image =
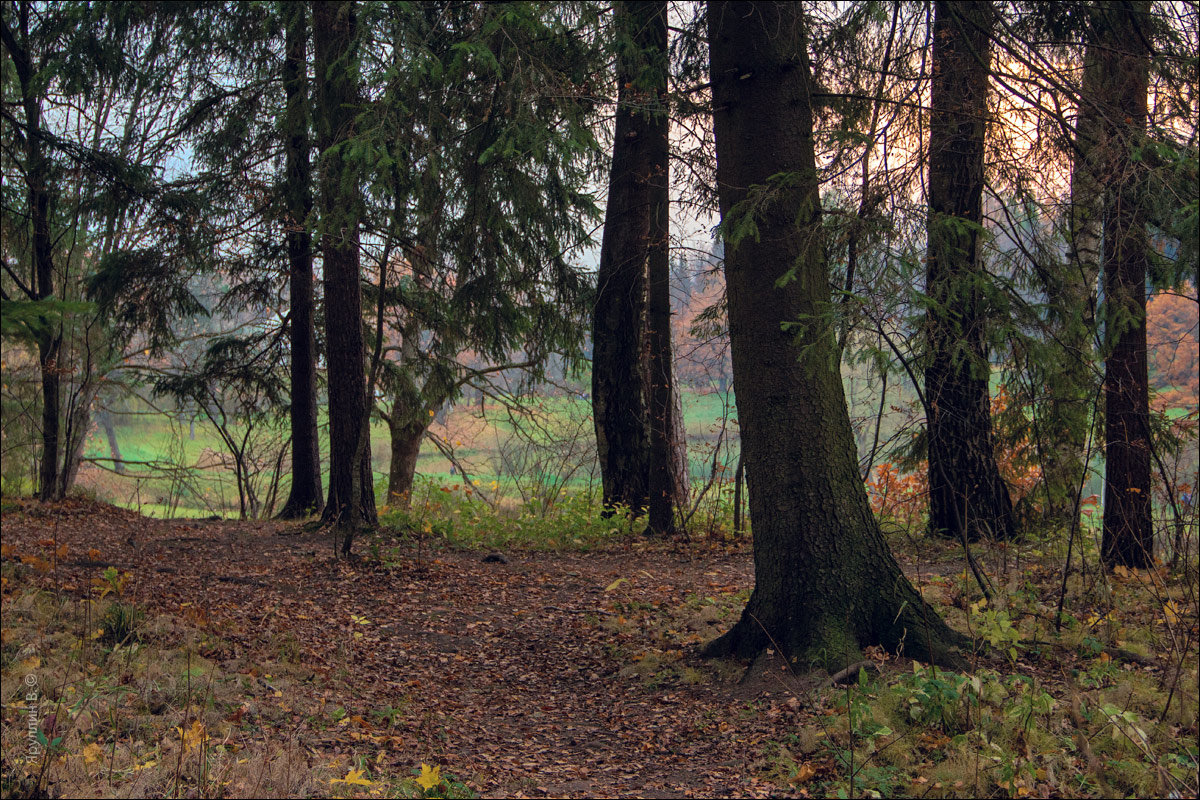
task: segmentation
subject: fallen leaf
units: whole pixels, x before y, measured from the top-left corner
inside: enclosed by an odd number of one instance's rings
[[[422,787],[426,792],[441,784],[440,766],[431,767],[422,762],[420,775],[416,780],[417,784]]]

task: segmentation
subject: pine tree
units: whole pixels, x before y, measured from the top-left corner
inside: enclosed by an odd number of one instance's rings
[[[320,161],[319,200],[321,245],[325,309],[325,332],[330,424],[330,484],[323,519],[344,531],[343,552],[349,553],[358,527],[376,523],[370,454],[365,369],[359,253],[360,224],[364,211],[363,191],[346,143],[353,141],[360,110],[357,4],[351,0],[312,3],[312,24],[315,56],[314,115]]]
[[[1105,7],[1094,15],[1104,90],[1090,100],[1096,103],[1101,121],[1099,167],[1111,194],[1104,206],[1103,242],[1105,369],[1105,487],[1102,559],[1107,566],[1152,567],[1154,548],[1151,514],[1151,454],[1146,337],[1146,283],[1149,270],[1145,164],[1135,155],[1145,143],[1150,55],[1147,47],[1150,5],[1147,1]]]
[[[909,583],[889,551],[871,511],[858,469],[854,441],[838,368],[837,343],[821,316],[830,299],[813,134],[813,90],[802,5],[787,3],[712,3],[708,7],[714,125],[734,373],[754,532],[755,588],[739,623],[707,648],[708,654],[753,656],[772,645],[791,661],[837,667],[854,659],[862,646],[880,644],[944,664],[958,664],[963,637],[950,630]]]
[[[618,45],[617,76],[617,109],[609,187],[601,249],[592,330],[592,401],[605,509],[624,507],[637,514],[645,509],[649,496],[649,443],[646,422],[646,390],[641,351],[646,289],[646,265],[650,252],[654,201],[657,87],[665,83],[663,43],[656,38],[658,3],[618,3],[614,7],[614,24]],[[656,48],[660,62],[653,61]]]
[[[291,398],[290,407],[291,437],[291,489],[280,515],[284,518],[302,517],[322,510],[321,466],[317,428],[315,309],[313,287],[311,237],[307,227],[312,208],[307,73],[307,9],[304,3],[289,3],[283,7],[286,40],[283,76],[286,106],[281,133],[286,155],[284,192],[287,198],[287,245],[289,268],[289,322]]]
[[[391,406],[381,410],[392,436],[387,503],[403,505],[410,497],[419,450],[436,413],[471,384],[482,388],[498,372],[512,371],[536,381],[554,354],[575,365],[582,361],[583,317],[588,290],[585,273],[570,260],[589,239],[587,222],[596,216],[588,184],[594,177],[598,147],[593,136],[595,105],[588,88],[600,49],[594,43],[596,19],[586,7],[490,3],[373,6],[368,27],[375,37],[363,54],[365,80],[380,89],[370,125],[356,137],[367,194],[364,245],[372,275],[365,297],[376,339],[378,385]]]
[[[995,458],[990,415],[989,385],[990,367],[985,345],[982,281],[986,280],[981,261],[982,203],[990,41],[995,12],[989,2],[966,4],[939,2],[935,4],[929,150],[929,202],[926,289],[929,305],[926,322],[930,360],[925,371],[931,529],[971,540],[984,536],[1006,539],[1014,536],[1015,522],[1009,490],[1000,475]]]

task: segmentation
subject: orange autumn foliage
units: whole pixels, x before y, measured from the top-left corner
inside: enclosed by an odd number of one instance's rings
[[[914,473],[903,472],[891,462],[885,462],[876,466],[866,485],[872,508],[879,517],[891,520],[905,528],[912,529],[923,524],[927,514],[928,491],[927,462],[922,459]],[[1034,491],[1042,477],[1042,470],[1034,461],[1030,437],[1026,434],[1014,442],[997,448],[996,457],[1001,474],[1009,487],[1014,505]],[[994,420],[1007,408],[1010,399],[1006,390],[1001,388],[991,400],[991,412]]]
[[[1200,395],[1200,370],[1197,365],[1200,351],[1200,309],[1195,298],[1195,288],[1186,284],[1181,291],[1155,293],[1147,302],[1147,345],[1152,377],[1152,385],[1156,391],[1153,400],[1154,407],[1159,410],[1173,408],[1196,409]]]

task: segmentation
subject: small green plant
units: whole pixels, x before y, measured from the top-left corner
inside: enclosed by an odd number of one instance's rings
[[[982,600],[971,605],[973,622],[982,637],[994,648],[1004,651],[1008,657],[1011,663],[1015,664],[1017,657],[1017,646],[1020,641],[1020,633],[1013,625],[1007,611],[1001,609],[989,608],[981,611],[986,601]]]
[[[969,678],[955,673],[922,666],[914,661],[914,672],[899,686],[907,690],[905,699],[910,719],[919,723],[937,726],[947,733],[955,733],[965,728],[964,685],[969,685]]]
[[[389,728],[394,727],[397,719],[402,717],[405,712],[404,707],[397,707],[389,705],[385,708],[372,710],[371,715],[385,722]]]
[[[137,629],[143,617],[143,611],[129,604],[122,602],[114,602],[105,612],[101,619],[102,639],[107,644],[114,645],[136,640],[138,636]]]
[[[1031,730],[1037,716],[1048,717],[1056,704],[1055,700],[1049,693],[1038,687],[1035,681],[1025,676],[1014,676],[1009,679],[1009,684],[1014,687],[1017,698],[1017,702],[1012,703],[1008,712],[1010,718],[1021,720],[1022,729],[1027,733]]]
[[[120,573],[114,566],[108,566],[101,574],[100,578],[94,578],[92,582],[95,590],[101,600],[111,593],[120,599],[123,595],[124,591],[132,577],[130,572]]]

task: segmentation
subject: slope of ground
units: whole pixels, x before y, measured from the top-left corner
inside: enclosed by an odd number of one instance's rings
[[[810,788],[915,781],[910,791],[933,789],[925,775],[950,763],[930,752],[950,739],[908,737],[903,763],[846,765],[844,747],[892,733],[854,721],[854,700],[819,677],[797,677],[768,659],[742,677],[744,665],[703,662],[694,650],[734,620],[753,580],[750,555],[721,548],[627,542],[603,553],[512,552],[487,560],[485,553],[453,552],[389,533],[359,541],[362,560],[335,560],[329,535],[290,523],[150,520],[110,506],[76,499],[51,507],[29,502],[8,506],[4,518],[5,794],[17,794],[40,777],[53,796],[100,791],[118,796],[301,794],[669,797],[806,795]],[[38,721],[50,752],[20,764],[30,711],[20,707],[21,682],[38,687]],[[1029,776],[1006,774],[1011,793],[1058,789],[1024,744]],[[1195,730],[1195,693],[1176,700],[1176,733]],[[972,794],[964,767],[936,782],[937,794]],[[1006,776],[976,765],[975,788],[995,788]],[[1147,681],[1164,677],[1167,663],[1147,658]],[[122,629],[112,606],[133,610],[134,622]],[[429,791],[413,782],[424,764]],[[1086,776],[1091,757],[1072,755]],[[1091,789],[1114,785],[1098,775]],[[872,653],[875,666],[893,659]]]

